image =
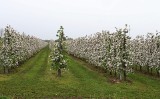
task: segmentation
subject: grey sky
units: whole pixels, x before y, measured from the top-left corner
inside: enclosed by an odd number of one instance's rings
[[[66,35],[70,37],[75,38],[82,36],[93,34],[97,32],[101,32],[103,30],[108,30],[113,31],[116,29],[113,27],[119,27],[117,28],[123,27],[126,23],[130,25],[131,29],[130,36],[134,37],[140,34],[145,34],[148,32],[155,32],[156,30],[160,30],[160,0],[0,0],[0,28],[5,27],[8,23],[15,29],[20,32],[24,32],[27,34],[32,35],[38,37],[42,39],[56,39],[56,33],[61,24],[64,28],[64,31]]]

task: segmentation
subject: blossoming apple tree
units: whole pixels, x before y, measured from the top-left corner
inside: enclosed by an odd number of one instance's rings
[[[63,28],[64,27],[60,26],[60,30],[58,30],[56,37],[57,35],[58,39],[57,42],[50,42],[51,44],[50,43],[51,49],[53,47],[53,50],[51,55],[52,61],[52,66],[54,69],[54,66],[57,70],[57,76],[60,77],[61,77],[61,70],[62,68],[66,68],[67,64],[65,59],[64,50],[64,37],[65,39],[64,35]],[[53,45],[53,43],[55,43],[54,46]]]
[[[4,33],[2,39],[1,37],[2,41],[2,45],[0,51],[0,66],[3,66],[4,69],[4,73],[9,73],[9,70],[17,67],[26,60],[28,59],[40,50],[45,47],[48,43],[44,41],[34,37],[25,35],[24,33],[22,34],[21,34],[17,32],[12,28],[10,27],[12,26],[6,26],[5,30],[4,28]]]

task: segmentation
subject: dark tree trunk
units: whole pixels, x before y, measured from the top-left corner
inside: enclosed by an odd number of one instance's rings
[[[60,77],[61,77],[61,69],[59,68],[57,72],[58,72],[57,76]]]
[[[147,72],[149,75],[149,66],[147,66]]]
[[[127,77],[126,72],[124,69],[124,79],[125,81]]]
[[[120,72],[119,75],[119,80],[122,80],[122,76]]]
[[[4,67],[4,74],[8,74],[9,72],[9,71],[8,67]]]
[[[126,79],[126,75],[127,77],[126,72],[126,68],[125,64],[127,63],[123,62],[122,61],[123,70],[124,68],[123,73],[123,77],[125,81]]]
[[[137,64],[136,66],[136,71],[137,69]]]
[[[110,71],[110,75],[112,75],[112,71]]]
[[[151,76],[152,74],[152,67],[151,69]]]
[[[105,73],[109,72],[108,71],[107,67],[105,70]]]
[[[115,74],[114,74],[116,78],[117,74],[116,69],[115,71]]]
[[[123,49],[122,54],[123,52],[123,57],[121,58],[126,59],[127,56],[125,52],[124,54],[123,51],[126,52],[126,37],[124,35],[123,45]],[[126,75],[127,77],[126,72],[126,62],[122,60],[122,61],[123,72],[124,80],[126,80]]]
[[[157,71],[157,75],[159,78],[160,74],[158,68],[156,71]]]
[[[142,73],[142,66],[140,66],[140,70]]]

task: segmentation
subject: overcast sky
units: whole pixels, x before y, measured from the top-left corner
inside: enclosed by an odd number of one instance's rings
[[[20,32],[24,32],[27,34],[35,36],[42,39],[56,39],[56,33],[61,24],[64,28],[65,35],[70,37],[75,38],[82,36],[93,34],[97,32],[101,32],[102,30],[106,30],[115,31],[115,27],[119,28],[124,27],[125,24],[129,24],[131,28],[130,36],[134,37],[137,35],[143,35],[149,32],[155,32],[156,30],[160,30],[160,0],[0,0],[0,28],[4,27],[8,24],[12,26],[15,29]]]

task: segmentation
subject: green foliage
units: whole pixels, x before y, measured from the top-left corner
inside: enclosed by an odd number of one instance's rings
[[[0,96],[0,99],[10,99],[5,96]]]

